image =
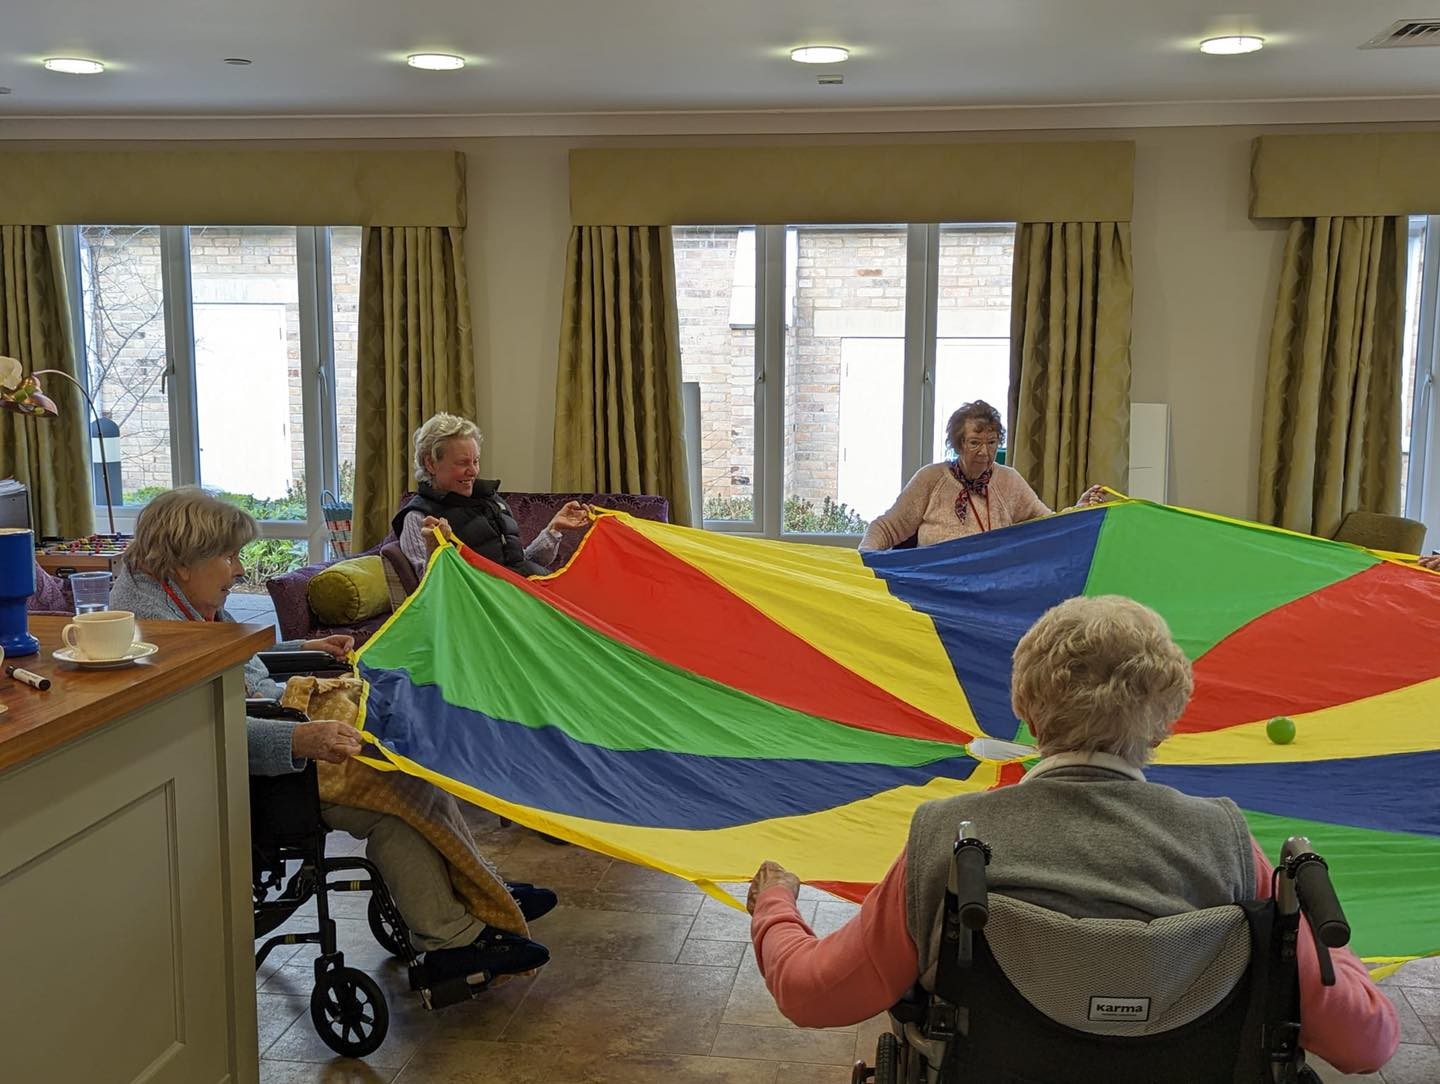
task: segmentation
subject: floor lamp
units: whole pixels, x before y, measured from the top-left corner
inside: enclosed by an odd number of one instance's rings
[[[43,375],[55,375],[73,384],[87,405],[97,433],[100,429],[99,416],[92,399],[79,381],[61,370],[55,369],[34,370],[28,377],[20,379],[21,365],[16,359],[0,356],[0,408],[38,418],[57,417],[59,411],[54,401],[44,394],[36,377]],[[101,465],[109,532],[113,536],[117,534],[113,513],[113,507],[104,437],[99,440]]]

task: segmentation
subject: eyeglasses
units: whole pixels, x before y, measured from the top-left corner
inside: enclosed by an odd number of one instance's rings
[[[988,441],[977,439],[968,439],[963,442],[964,449],[969,452],[976,453],[986,450],[993,451],[998,450],[998,439],[993,439]]]

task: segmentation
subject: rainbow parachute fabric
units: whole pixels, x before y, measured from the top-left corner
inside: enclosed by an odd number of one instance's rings
[[[1146,775],[1189,793],[1232,797],[1268,856],[1291,834],[1307,834],[1329,861],[1362,956],[1391,962],[1440,949],[1440,577],[1355,547],[1145,502],[1122,501],[926,548],[875,553],[747,539],[602,513],[571,562],[553,576],[527,581],[459,547],[439,548],[419,589],[356,657],[366,689],[361,722],[386,765],[419,775],[472,802],[531,827],[701,883],[747,880],[762,859],[776,859],[807,882],[858,900],[901,852],[912,811],[922,801],[1014,783],[1024,775],[1026,758],[993,759],[994,739],[1032,741],[1009,707],[1010,656],[1019,637],[1046,609],[1073,595],[1126,594],[1160,611],[1195,668],[1195,698]],[[1283,746],[1266,738],[1266,722],[1278,714],[1293,718],[1299,736]]]

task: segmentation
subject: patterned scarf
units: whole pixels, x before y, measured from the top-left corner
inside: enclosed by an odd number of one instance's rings
[[[988,500],[988,485],[992,478],[993,468],[988,468],[976,479],[971,479],[965,475],[958,459],[949,463],[949,470],[960,486],[960,492],[955,502],[955,512],[960,521],[965,522],[972,496]]]

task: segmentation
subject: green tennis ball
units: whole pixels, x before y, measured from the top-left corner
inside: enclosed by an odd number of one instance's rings
[[[1269,739],[1273,743],[1282,745],[1291,743],[1296,735],[1296,727],[1294,722],[1291,718],[1284,716],[1278,716],[1273,718],[1267,723],[1266,732]]]

